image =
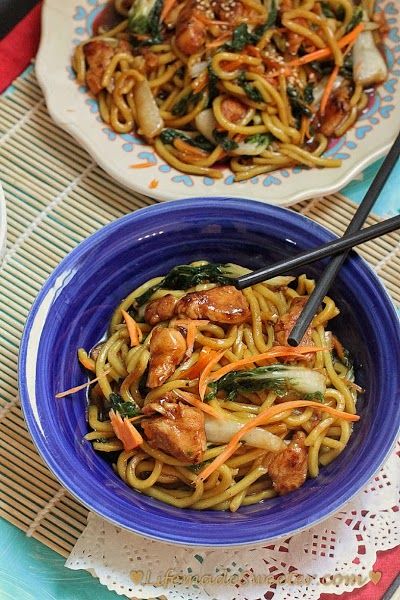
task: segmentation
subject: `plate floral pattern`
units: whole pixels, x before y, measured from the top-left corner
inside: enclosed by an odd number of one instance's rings
[[[378,6],[385,14],[390,30],[385,40],[385,50],[389,71],[388,79],[373,95],[367,110],[348,133],[331,145],[325,155],[342,159],[342,167],[335,169],[310,169],[298,167],[281,170],[243,182],[235,182],[232,173],[226,169],[221,180],[184,174],[171,167],[154,153],[153,149],[133,134],[119,135],[112,131],[100,118],[96,100],[89,96],[86,86],[77,86],[70,62],[73,48],[91,34],[94,20],[104,6],[104,0],[81,0],[66,3],[62,0],[46,0],[43,7],[43,32],[36,68],[38,78],[44,92],[49,110],[54,120],[73,135],[108,173],[122,184],[135,191],[162,200],[176,199],[181,197],[214,196],[248,197],[257,200],[287,206],[308,198],[338,191],[372,162],[386,153],[400,128],[400,12],[397,1],[378,0]],[[155,165],[139,173],[130,166],[139,161],[149,161]],[[150,190],[150,184],[158,186]]]

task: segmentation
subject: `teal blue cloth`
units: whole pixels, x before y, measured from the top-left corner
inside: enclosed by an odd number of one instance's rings
[[[64,559],[60,556],[35,540],[27,537],[19,530],[0,518],[0,600],[108,600],[120,598],[117,594],[108,590],[89,574],[83,571],[72,571],[64,567]],[[386,184],[383,192],[374,209],[375,213],[383,217],[400,213],[400,200],[399,196],[400,182],[400,164],[399,162]],[[361,201],[382,161],[378,161],[364,172],[362,179],[354,181],[341,191],[345,195],[356,202]]]

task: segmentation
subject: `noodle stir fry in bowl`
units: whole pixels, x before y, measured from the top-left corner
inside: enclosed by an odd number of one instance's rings
[[[388,71],[383,52],[383,41],[389,30],[382,13],[376,13],[373,0],[331,2],[281,0],[115,0],[96,21],[93,36],[76,47],[72,62],[79,83],[85,83],[97,99],[101,117],[115,132],[122,134],[135,132],[142,136],[168,164],[183,172],[217,179],[224,177],[220,164],[228,162],[237,182],[279,169],[300,165],[311,167],[339,167],[342,159],[324,157],[330,141],[344,135],[368,106],[373,88],[386,80]]]
[[[357,492],[379,468],[396,438],[399,421],[399,325],[388,295],[367,265],[355,255],[347,261],[299,348],[288,348],[287,335],[322,268],[320,264],[308,267],[306,274],[295,273],[238,292],[230,278],[333,238],[331,234],[302,215],[250,201],[220,199],[182,201],[146,208],[106,226],[75,249],[52,274],[33,307],[22,341],[20,372],[21,398],[28,426],[42,456],[61,482],[85,505],[120,526],[157,539],[183,544],[218,546],[249,544],[290,534],[327,517]]]

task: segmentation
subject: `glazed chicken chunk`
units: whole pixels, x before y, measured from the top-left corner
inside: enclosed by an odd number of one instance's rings
[[[283,315],[276,323],[274,327],[275,339],[278,344],[282,346],[288,346],[288,337],[292,329],[296,323],[303,308],[307,300],[307,297],[297,297],[292,300],[290,307],[289,312]],[[312,335],[312,328],[310,324],[299,346],[313,346]],[[312,354],[303,355],[305,360],[312,358]]]
[[[308,451],[304,444],[305,436],[304,432],[296,432],[287,448],[272,456],[268,466],[268,473],[271,478],[274,488],[278,494],[283,495],[301,487],[306,480],[308,463]]]
[[[84,53],[87,61],[88,67],[86,75],[86,83],[92,93],[97,96],[103,87],[102,82],[104,74],[114,55],[119,52],[122,52],[131,54],[131,47],[128,41],[122,40],[118,41],[117,45],[112,45],[103,40],[99,39],[87,43],[84,47]]]
[[[160,327],[154,330],[150,342],[150,355],[149,368],[147,380],[147,387],[154,388],[159,386],[163,383],[174,373],[176,366],[180,364],[185,356],[186,348],[186,342],[184,337],[177,329]]]
[[[154,325],[159,322],[171,319],[175,316],[182,318],[187,318],[195,320],[200,319],[207,319],[213,322],[224,324],[239,324],[247,321],[250,317],[250,311],[248,303],[243,293],[232,286],[221,286],[207,290],[188,293],[178,301],[171,293],[159,299],[151,301],[146,308],[145,313],[145,320],[152,325]]]
[[[146,308],[144,317],[146,322],[153,326],[154,325],[162,321],[166,321],[172,318],[174,314],[174,310],[178,300],[176,297],[171,294],[166,295],[150,302],[149,303]]]
[[[239,324],[247,321],[250,317],[250,311],[248,303],[243,293],[232,286],[223,286],[213,288],[208,290],[189,293],[179,300],[175,308],[175,313],[180,317],[186,317],[192,319],[205,319],[223,324]]]
[[[176,403],[176,407],[173,413],[169,412],[167,416],[156,417],[142,423],[143,429],[149,444],[153,448],[161,450],[181,461],[190,464],[196,464],[202,462],[203,458],[203,453],[206,448],[206,441],[204,421],[204,416],[201,410],[186,405],[182,403]]]

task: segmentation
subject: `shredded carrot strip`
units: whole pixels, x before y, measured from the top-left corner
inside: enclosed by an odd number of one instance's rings
[[[206,47],[209,48],[214,48],[218,47],[223,44],[224,44],[227,39],[231,37],[231,35],[230,33],[227,33],[223,34],[214,40],[206,44]]]
[[[154,179],[150,181],[149,186],[148,184],[149,189],[154,189],[158,187],[159,183],[160,182],[156,179]]]
[[[66,391],[55,394],[56,399],[57,398],[62,398],[66,396],[77,392],[88,387],[94,383],[98,382],[101,378],[103,376],[99,376],[99,377],[93,379],[83,384],[74,387],[67,390]],[[112,369],[107,369],[109,370],[104,371],[104,375],[107,375],[110,371]]]
[[[208,153],[199,148],[196,147],[191,145],[187,142],[179,138],[175,138],[173,143],[176,149],[183,152],[196,156],[203,159],[204,158],[208,155]]]
[[[321,115],[324,116],[327,103],[332,92],[333,87],[337,76],[339,72],[339,68],[336,64],[334,68],[330,75],[321,100],[320,109]],[[356,38],[351,41],[343,55],[344,57],[348,55],[354,45]]]
[[[202,401],[204,397],[207,387],[207,381],[208,377],[211,372],[213,367],[217,364],[222,357],[226,351],[222,351],[216,353],[214,352],[204,369],[200,376],[199,381],[199,395]]]
[[[197,379],[209,361],[210,359],[210,355],[213,351],[208,347],[203,347],[199,355],[197,362],[191,367],[184,371],[180,374],[180,378],[185,379]]]
[[[141,435],[131,423],[126,419],[123,420],[120,414],[111,409],[109,413],[111,424],[113,429],[116,436],[123,444],[125,452],[132,450],[143,443],[143,439]]]
[[[320,107],[320,112],[322,116],[324,116],[326,107],[330,96],[332,92],[334,84],[338,74],[339,70],[339,66],[335,65],[330,75],[328,80],[321,100]]]
[[[176,319],[178,320],[171,321],[171,325],[177,326],[181,326],[185,327],[187,331],[186,338],[187,349],[185,355],[187,359],[192,355],[195,341],[196,333],[196,328],[201,325],[205,325],[209,323],[209,320]]]
[[[206,403],[202,402],[197,396],[188,392],[178,389],[174,390],[176,394],[193,406],[197,408],[219,420],[224,419],[224,416],[211,406]]]
[[[287,65],[292,66],[298,66],[306,64],[315,60],[320,60],[329,57],[332,53],[332,49],[327,47],[305,55],[301,57],[287,63]],[[360,23],[348,34],[344,36],[337,43],[340,49],[346,46],[350,43],[356,40],[360,33],[364,30],[365,26],[363,23]]]
[[[147,162],[137,163],[130,165],[130,168],[138,169],[151,167],[155,165],[156,163],[153,161],[145,161]]]
[[[121,312],[125,321],[128,331],[130,337],[130,341],[131,347],[138,346],[143,337],[142,333],[133,317],[127,312],[125,310],[121,310]]]
[[[203,481],[213,473],[217,469],[229,459],[238,447],[240,441],[246,433],[258,426],[266,425],[275,415],[285,411],[305,407],[310,407],[317,408],[323,412],[327,412],[333,416],[349,421],[359,421],[359,416],[340,411],[333,408],[314,401],[299,400],[286,402],[270,407],[263,411],[253,419],[245,424],[232,438],[227,445],[224,451],[213,460],[199,475],[197,479]]]
[[[213,373],[208,382],[212,382],[217,380],[227,373],[242,367],[264,360],[277,357],[285,357],[287,356],[301,358],[304,354],[326,350],[324,347],[307,346],[294,348],[293,347],[277,346],[270,350],[260,354],[251,356],[229,364],[219,369]]]
[[[93,372],[95,371],[95,361],[87,355],[86,351],[82,348],[81,347],[78,351],[78,358],[80,363],[87,369]]]
[[[162,23],[168,15],[176,3],[176,0],[164,0],[163,6],[160,17],[160,22]]]

